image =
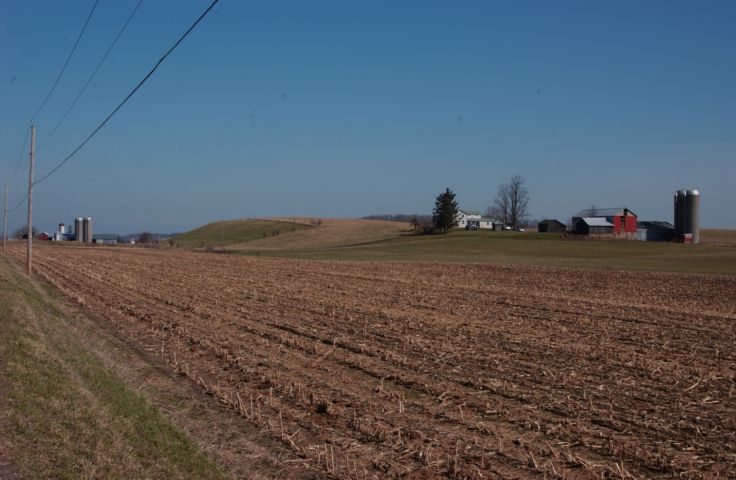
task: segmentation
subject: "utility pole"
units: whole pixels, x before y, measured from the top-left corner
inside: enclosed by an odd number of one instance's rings
[[[32,243],[33,239],[32,216],[32,204],[33,182],[34,169],[35,151],[36,125],[31,125],[31,139],[30,152],[29,173],[28,196],[28,204],[27,233],[28,237],[27,248],[27,267],[29,278],[32,274]]]
[[[7,206],[8,188],[8,184],[5,185],[4,194],[3,223],[3,255],[6,251],[7,223]]]
[[[224,252],[224,222],[222,219],[220,223],[221,225],[221,252],[225,253]]]

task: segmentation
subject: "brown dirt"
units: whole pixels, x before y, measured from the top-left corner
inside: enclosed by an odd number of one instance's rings
[[[193,387],[190,381],[170,369],[166,363],[155,351],[145,344],[133,342],[120,331],[113,328],[107,318],[97,315],[95,309],[82,310],[59,292],[47,292],[37,288],[41,295],[53,295],[56,304],[68,318],[74,319],[69,324],[75,335],[130,387],[142,393],[161,413],[189,435],[207,454],[221,465],[235,478],[244,478],[259,480],[288,478],[302,480],[314,480],[324,478],[323,473],[299,458],[285,445],[266,434],[235,412],[222,409],[217,399],[207,392]],[[3,438],[0,433],[0,480],[23,478],[3,453]],[[0,362],[0,408],[4,408],[3,400],[2,366]],[[0,415],[0,432],[4,431],[3,419]]]
[[[319,262],[123,249],[38,247],[36,264],[40,275],[94,313],[132,343],[163,361],[201,390],[324,473],[340,478],[511,478],[734,478],[736,462],[736,279],[732,277],[474,265]]]
[[[144,394],[148,401],[196,441],[203,450],[222,465],[236,478],[247,478],[257,480],[288,478],[305,480],[322,479],[322,475],[299,460],[287,447],[264,434],[240,416],[222,409],[217,401],[204,391],[192,388],[191,383],[166,367],[165,362],[150,349],[138,344],[132,344],[103,318],[89,312],[80,312],[77,307],[67,305],[64,309],[67,315],[74,316],[76,332],[97,355],[130,386]]]

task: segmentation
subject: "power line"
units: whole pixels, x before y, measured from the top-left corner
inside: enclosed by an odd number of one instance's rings
[[[40,183],[49,177],[57,171],[80,150],[85,146],[88,141],[97,134],[97,133],[123,106],[140,88],[153,74],[162,63],[179,45],[220,0],[213,0],[209,6],[166,52],[157,62],[155,65],[145,76],[118,105],[72,152],[50,171],[33,183],[33,185]]]
[[[31,124],[35,118],[43,109],[49,99],[52,95],[64,73],[80,41],[86,30],[90,20],[100,0],[95,0],[95,1],[88,15],[81,31],[77,38],[75,43],[64,64],[56,79],[41,105],[34,115],[31,118]]]
[[[23,205],[28,196],[28,195],[27,191],[16,206],[11,209],[8,209],[7,213],[9,214],[14,212],[15,211]]]
[[[5,183],[7,186],[11,182],[19,170],[22,163],[23,154],[27,145],[30,134],[30,125],[27,131],[26,136],[22,147],[20,151],[18,161],[12,175],[9,178]]]
[[[59,127],[64,121],[78,101],[82,96],[107,58],[126,29],[142,3],[144,0],[139,0],[115,38],[82,88],[61,118],[44,140],[40,143],[39,148],[44,146],[47,141],[52,137]]]

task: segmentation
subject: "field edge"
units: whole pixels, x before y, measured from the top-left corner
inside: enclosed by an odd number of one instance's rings
[[[75,478],[89,476],[125,476],[132,472],[141,477],[174,476],[180,478],[227,478],[227,474],[179,429],[162,416],[140,393],[131,389],[90,349],[77,337],[67,318],[56,303],[38,285],[28,282],[6,258],[0,258],[0,308],[6,313],[0,327],[0,371],[2,391],[1,402],[6,404],[0,412],[4,428],[4,456],[24,478]]]

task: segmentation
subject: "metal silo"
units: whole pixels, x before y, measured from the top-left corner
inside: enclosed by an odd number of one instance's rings
[[[686,189],[681,189],[683,190],[678,190],[675,194],[675,198],[674,202],[675,212],[674,222],[675,226],[675,234],[678,239],[681,236],[685,233],[684,226],[684,208],[686,193]]]
[[[92,217],[88,217],[83,220],[84,242],[87,243],[92,243]]]
[[[695,189],[688,189],[685,196],[683,208],[683,219],[684,233],[688,233],[692,234],[692,243],[695,244],[699,243],[699,220],[700,198],[700,193]]]
[[[75,234],[75,241],[80,242],[84,241],[83,240],[83,219],[80,217],[76,217],[78,218],[75,218],[74,230]]]

